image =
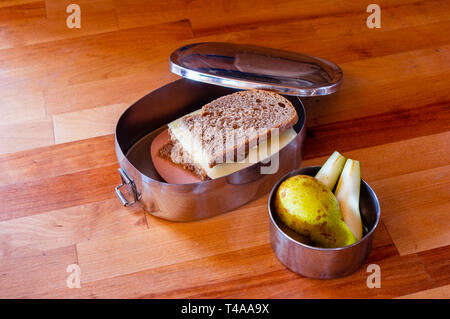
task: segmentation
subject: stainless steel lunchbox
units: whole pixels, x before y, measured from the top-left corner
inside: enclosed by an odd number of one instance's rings
[[[224,43],[198,43],[185,46],[175,51],[170,58],[171,71],[183,77],[146,95],[128,108],[119,119],[115,131],[115,148],[120,167],[119,171],[122,182],[116,189],[117,196],[125,206],[138,204],[154,216],[174,221],[192,221],[210,217],[232,210],[270,191],[274,183],[284,175],[301,165],[302,157],[302,146],[306,131],[306,117],[305,110],[299,96],[310,96],[330,94],[337,90],[342,80],[342,73],[339,67],[326,60],[302,54],[253,46]],[[261,174],[261,167],[267,164],[261,162],[221,178],[190,184],[171,184],[164,181],[155,169],[150,156],[150,146],[154,138],[166,128],[168,123],[199,108],[210,101],[238,90],[255,88],[272,90],[282,94],[291,101],[298,113],[299,121],[294,127],[298,135],[275,155],[279,160],[279,168],[275,174]],[[128,188],[128,194],[124,196],[123,188]]]
[[[320,166],[308,167],[295,170],[285,176],[276,183],[271,192],[268,201],[270,241],[275,254],[280,261],[288,268],[297,273],[307,277],[321,279],[328,279],[342,277],[354,272],[362,266],[367,258],[371,250],[373,235],[378,225],[380,218],[380,208],[378,200],[374,192],[368,184],[363,180],[361,181],[360,198],[360,210],[364,231],[364,235],[362,239],[355,243],[349,246],[337,248],[325,248],[313,247],[303,238],[290,229],[280,221],[273,206],[273,202],[275,194],[280,184],[289,177],[297,175],[306,175],[315,176],[319,170]]]

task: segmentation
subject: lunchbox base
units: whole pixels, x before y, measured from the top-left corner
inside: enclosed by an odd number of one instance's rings
[[[135,103],[126,110],[119,120],[116,129],[116,152],[120,167],[129,176],[130,183],[136,190],[139,204],[152,215],[172,221],[193,221],[211,217],[233,210],[269,192],[275,182],[291,170],[300,167],[302,159],[302,147],[305,136],[305,113],[303,105],[298,97],[286,97],[292,102],[298,114],[299,120],[293,129],[298,133],[292,141],[273,156],[271,163],[267,164],[258,163],[229,175],[215,179],[195,183],[183,184],[175,184],[167,183],[158,173],[151,159],[150,150],[153,139],[167,128],[166,124],[184,115],[221,96],[236,92],[237,90],[188,80],[180,79],[152,92]],[[276,158],[279,168],[272,174],[262,174],[262,167],[271,165]]]

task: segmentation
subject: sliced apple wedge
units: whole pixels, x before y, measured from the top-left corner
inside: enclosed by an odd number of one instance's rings
[[[341,174],[336,188],[335,195],[339,203],[342,214],[345,222],[357,239],[361,240],[363,231],[361,218],[359,208],[360,186],[361,182],[360,167],[359,161],[348,159],[347,160]]]
[[[334,187],[345,164],[346,158],[339,153],[340,152],[335,151],[328,159],[316,175],[315,178],[326,185],[331,189],[332,191]]]

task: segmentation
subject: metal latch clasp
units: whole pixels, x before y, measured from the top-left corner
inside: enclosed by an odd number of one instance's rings
[[[116,194],[124,206],[130,206],[134,204],[141,199],[141,195],[138,191],[134,182],[121,167],[118,170],[121,177],[122,182],[119,186],[115,187]],[[132,193],[133,197],[133,201],[128,201],[120,190],[120,188],[125,185],[129,185],[129,192]]]

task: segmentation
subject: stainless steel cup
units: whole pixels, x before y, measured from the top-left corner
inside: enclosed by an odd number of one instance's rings
[[[361,184],[360,199],[360,211],[364,229],[364,235],[362,239],[355,243],[349,246],[338,248],[320,248],[309,245],[306,240],[283,224],[279,219],[274,209],[273,202],[276,191],[281,183],[289,177],[297,175],[304,175],[315,176],[321,166],[315,166],[298,169],[291,172],[278,181],[271,191],[269,198],[268,206],[270,221],[270,239],[272,247],[277,257],[286,267],[295,272],[306,277],[322,279],[328,279],[342,277],[354,272],[363,265],[371,250],[373,234],[379,222],[380,216],[380,208],[378,200],[374,192],[366,182],[362,180]]]

